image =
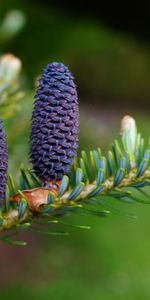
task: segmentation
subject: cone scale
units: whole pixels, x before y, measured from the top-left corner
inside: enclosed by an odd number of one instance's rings
[[[77,153],[79,128],[79,113],[78,100],[76,88],[72,75],[66,66],[62,63],[54,62],[55,63],[48,64],[43,73],[39,81],[39,83],[35,97],[34,107],[32,115],[31,142],[30,156],[34,172],[42,181],[46,186],[46,182],[60,181],[64,174],[68,174],[74,159]]]
[[[1,119],[0,120],[0,202],[5,199],[6,189],[7,180],[8,162],[8,147],[6,139],[6,135],[3,127],[3,123]]]

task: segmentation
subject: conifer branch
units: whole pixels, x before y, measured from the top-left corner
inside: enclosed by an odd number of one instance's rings
[[[31,223],[35,220],[44,220],[49,225],[57,220],[57,223],[61,222],[63,216],[75,210],[77,212],[83,210],[89,214],[93,214],[99,216],[107,216],[110,212],[105,204],[105,197],[110,197],[115,211],[115,204],[113,199],[117,199],[124,202],[132,201],[150,204],[149,195],[144,192],[144,187],[150,185],[149,147],[144,149],[143,144],[139,142],[139,135],[136,131],[136,127],[122,130],[122,143],[116,141],[112,144],[111,149],[106,157],[102,156],[100,149],[92,151],[89,156],[84,151],[79,159],[75,162],[69,175],[64,175],[58,187],[54,185],[50,187],[42,187],[35,174],[21,165],[21,185],[20,190],[16,188],[13,181],[12,176],[9,176],[8,185],[8,199],[3,205],[1,212],[0,223],[0,231],[7,232],[8,229],[30,229],[36,230]],[[135,197],[134,189],[141,192],[141,198]],[[127,120],[127,125],[133,120],[130,116]],[[102,204],[101,209],[98,209],[96,204]],[[35,212],[35,202],[39,203]],[[95,204],[95,210],[93,210],[93,204]],[[92,210],[88,207],[92,205]],[[23,189],[28,186],[28,189]],[[4,236],[1,237],[4,241]],[[13,244],[16,241],[12,240]],[[35,199],[33,196],[35,192]]]
[[[3,133],[0,137],[0,152],[2,156],[1,162],[1,170],[0,175],[2,179],[0,182],[0,189],[3,200],[0,210],[0,240],[13,244],[25,246],[26,242],[15,241],[12,237],[22,229],[27,229],[35,232],[49,235],[62,234],[67,234],[43,229],[43,225],[59,224],[66,225],[63,217],[73,212],[91,214],[100,217],[106,216],[112,212],[118,212],[124,215],[131,215],[115,209],[115,200],[127,203],[140,202],[150,205],[149,192],[144,188],[150,186],[150,144],[146,148],[144,140],[137,131],[135,120],[129,116],[125,116],[121,122],[121,139],[116,140],[112,143],[111,148],[105,157],[99,148],[88,153],[82,150],[80,158],[76,157],[78,143],[79,123],[79,112],[76,86],[73,81],[73,77],[68,68],[61,63],[52,63],[46,67],[40,80],[35,99],[32,121],[30,158],[34,170],[29,170],[26,166],[22,165],[20,169],[20,185],[16,187],[12,176],[9,174],[6,191],[7,159],[7,153],[3,147],[7,148],[6,137]],[[108,205],[106,199],[108,198],[112,200],[112,206]],[[70,224],[77,228],[86,228],[86,226],[82,226]],[[140,193],[140,197],[135,194],[136,189]],[[40,227],[34,226],[36,222]],[[2,126],[1,132],[4,133]],[[4,168],[4,160],[6,164]]]

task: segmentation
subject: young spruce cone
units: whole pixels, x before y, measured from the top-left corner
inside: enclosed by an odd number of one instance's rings
[[[78,101],[76,87],[72,75],[64,64],[56,62],[47,65],[40,80],[35,97],[34,109],[32,115],[31,145],[30,155],[34,171],[37,176],[45,182],[61,180],[64,174],[69,173],[69,166],[73,164],[73,160],[76,155],[78,144],[79,122],[79,114]]]
[[[6,135],[3,127],[3,123],[1,119],[0,122],[0,201],[4,199],[5,198],[6,188],[7,179],[8,161],[8,148],[6,139]]]

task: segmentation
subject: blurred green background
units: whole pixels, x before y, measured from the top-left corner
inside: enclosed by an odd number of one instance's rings
[[[112,15],[103,6],[99,12],[93,2],[93,7],[82,7],[82,3],[75,2],[73,9],[64,0],[64,5],[58,1],[9,1],[1,1],[0,8],[0,50],[1,54],[11,52],[20,58],[23,64],[22,85],[26,92],[25,98],[21,100],[20,109],[13,117],[5,120],[9,144],[9,168],[18,180],[18,169],[21,162],[28,163],[28,157],[30,122],[36,80],[42,69],[48,62],[61,61],[68,65],[75,76],[78,87],[81,117],[81,127],[79,153],[81,149],[89,150],[100,146],[105,154],[110,144],[119,132],[120,120],[125,114],[129,114],[136,118],[138,126],[144,137],[148,140],[150,123],[149,119],[150,99],[150,58],[148,33],[147,12],[143,10],[144,24],[137,26],[137,20],[141,23],[138,6],[134,17],[131,13],[133,8],[124,9],[129,14],[121,18],[121,12],[115,20],[115,6]],[[72,215],[68,222],[93,226],[90,231],[73,229],[69,229],[70,235],[66,237],[44,237],[23,233],[20,239],[27,239],[31,244],[25,248],[13,247],[1,243],[0,260],[1,273],[0,274],[1,298],[10,299],[28,299],[44,300],[48,299],[67,300],[74,299],[90,300],[133,299],[146,300],[150,299],[150,207],[141,205],[128,205],[122,204],[122,210],[132,212],[139,217],[135,221],[124,217],[113,215],[105,219]]]

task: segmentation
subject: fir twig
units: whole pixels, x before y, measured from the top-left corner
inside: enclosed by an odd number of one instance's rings
[[[134,120],[130,117],[125,117],[122,122],[121,129],[122,141],[113,143],[111,149],[106,157],[102,156],[101,152],[98,150],[91,151],[90,156],[86,153],[82,154],[82,166],[79,158],[73,167],[71,174],[62,178],[59,186],[45,187],[41,187],[35,175],[23,166],[21,168],[21,176],[24,186],[31,189],[26,190],[16,189],[13,180],[12,176],[9,176],[8,188],[9,192],[8,199],[8,206],[4,205],[1,210],[0,223],[0,231],[6,231],[15,227],[16,230],[33,228],[32,221],[44,218],[49,226],[56,216],[59,224],[59,219],[62,220],[62,216],[66,214],[74,211],[78,212],[82,211],[87,214],[93,214],[99,216],[104,216],[108,214],[107,203],[105,203],[105,197],[109,197],[123,202],[140,202],[150,204],[149,195],[144,191],[144,187],[150,185],[150,163],[149,146],[141,151],[141,145]],[[37,211],[33,210],[32,203],[33,200],[38,203]],[[95,210],[87,208],[87,205],[95,205]],[[100,211],[97,207],[97,203],[101,204],[102,209]],[[135,189],[141,194],[139,198],[135,193]],[[40,233],[42,229],[32,229]],[[115,206],[114,201],[112,203],[115,212]],[[94,175],[92,170],[95,170]]]

